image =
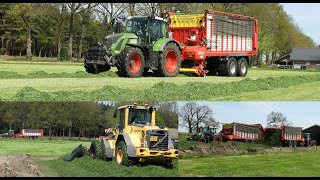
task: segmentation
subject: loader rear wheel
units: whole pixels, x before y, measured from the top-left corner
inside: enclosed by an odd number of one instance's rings
[[[248,64],[246,59],[244,58],[240,58],[237,62],[237,76],[239,76],[243,77],[247,75]]]
[[[102,141],[96,140],[91,143],[90,149],[89,156],[96,159],[108,160],[108,158],[106,156],[105,148]]]
[[[116,152],[115,159],[117,164],[119,164],[127,166],[133,165],[135,164],[135,160],[134,158],[130,158],[127,153],[127,149],[126,144],[122,141],[121,141],[117,143],[116,148]]]
[[[144,70],[145,66],[145,58],[142,51],[138,48],[132,47],[127,47],[124,51],[122,59],[122,61],[118,67],[118,73],[120,76],[129,77],[140,77],[142,74]]]
[[[230,57],[232,58],[229,58],[227,62],[220,62],[218,68],[218,75],[225,76],[229,76],[231,77],[236,76],[237,72],[237,63],[235,58],[234,57]]]
[[[172,43],[168,43],[165,47],[163,52],[161,53],[159,61],[157,70],[155,72],[157,76],[172,77],[174,77],[178,75],[181,65],[181,53],[178,46],[176,44]]]

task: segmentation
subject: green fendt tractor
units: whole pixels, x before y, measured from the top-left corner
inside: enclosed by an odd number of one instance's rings
[[[154,72],[156,76],[172,77],[176,76],[179,72],[181,64],[181,48],[177,41],[169,37],[169,26],[166,20],[158,17],[136,16],[129,16],[125,22],[125,33],[118,33],[111,35],[105,37],[105,41],[102,43],[92,45],[89,49],[85,56],[84,66],[88,73],[98,73],[110,70],[111,67],[116,66],[118,70],[118,75],[122,77],[139,77],[147,73],[150,69]]]
[[[214,141],[214,136],[215,138],[217,128],[215,127],[210,127],[206,126],[208,127],[200,127],[200,128],[199,132],[197,132],[193,133],[191,137],[187,138],[187,141],[198,141],[208,143]]]

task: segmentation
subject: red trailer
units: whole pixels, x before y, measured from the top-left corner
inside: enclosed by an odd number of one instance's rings
[[[200,76],[204,76],[208,73],[213,75],[236,76],[246,76],[249,60],[249,56],[253,56],[257,54],[258,46],[258,23],[257,19],[251,17],[235,14],[206,10],[204,14],[190,15],[176,15],[171,12],[169,20],[170,31],[169,35],[174,39],[179,42],[182,47],[182,62],[180,72],[193,72]]]
[[[261,124],[245,124],[233,122],[234,123],[227,124],[223,124],[223,127],[219,134],[221,142],[222,141],[238,141],[253,142],[257,140],[262,137],[263,132],[263,128]],[[216,136],[215,140],[218,140],[219,137]]]
[[[20,134],[17,135],[18,138],[23,138],[36,139],[40,136],[43,136],[44,134],[44,130],[42,129],[22,129]]]
[[[303,137],[302,127],[284,126],[269,126],[265,128],[265,135],[267,139],[268,140],[275,132],[280,131],[280,136],[283,146],[295,147],[299,145],[302,146],[304,146],[305,141]]]

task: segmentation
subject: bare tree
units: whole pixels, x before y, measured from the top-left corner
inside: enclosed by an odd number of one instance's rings
[[[124,13],[127,8],[128,8],[130,4],[128,3],[103,3],[96,7],[97,12],[99,12],[102,16],[103,25],[104,25],[107,32],[110,32],[111,29],[113,24],[112,23],[114,18],[116,18]]]
[[[196,113],[195,128],[196,132],[199,132],[200,129],[198,128],[210,118],[212,117],[213,113],[213,112],[208,106],[204,105],[203,106],[197,105],[196,108]]]
[[[68,58],[72,60],[73,48],[74,23],[74,19],[77,14],[82,12],[93,8],[97,6],[99,4],[95,3],[67,3],[67,7],[69,8],[69,41],[68,54]]]
[[[181,108],[179,112],[179,116],[183,119],[182,120],[181,124],[179,121],[179,125],[182,127],[187,127],[189,131],[191,134],[193,129],[197,132],[199,131],[201,126],[205,125],[206,126],[212,125],[215,126],[220,123],[215,121],[215,118],[213,118],[213,110],[208,107],[209,106],[204,105],[200,105],[194,102],[188,102]]]
[[[138,13],[142,15],[153,16],[160,16],[160,3],[138,3],[137,6],[137,11],[140,12]]]
[[[272,111],[271,113],[267,115],[267,125],[276,124],[287,125],[291,125],[292,123],[287,121],[286,115],[285,117],[284,114],[280,112],[274,112]]]

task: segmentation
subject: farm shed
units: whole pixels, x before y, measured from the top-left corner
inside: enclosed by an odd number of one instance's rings
[[[320,48],[294,48],[291,53],[283,56],[274,61],[274,63],[282,67],[290,69],[297,69],[316,70],[320,70]]]
[[[314,125],[312,126],[307,128],[303,130],[303,133],[311,133],[310,137],[311,137],[312,140],[316,140],[316,144],[319,145],[320,143],[320,125]]]

